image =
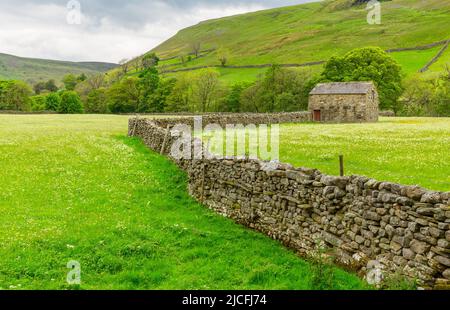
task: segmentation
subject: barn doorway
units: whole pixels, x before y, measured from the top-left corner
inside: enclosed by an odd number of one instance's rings
[[[314,110],[313,115],[313,120],[316,122],[320,122],[321,120],[321,110]]]

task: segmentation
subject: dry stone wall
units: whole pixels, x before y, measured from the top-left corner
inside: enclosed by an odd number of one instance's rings
[[[315,169],[295,168],[288,164],[272,164],[256,160],[225,159],[178,160],[172,159],[189,175],[189,190],[191,195],[210,208],[246,226],[264,233],[307,257],[320,241],[332,248],[339,262],[355,269],[362,275],[366,275],[374,265],[383,271],[385,275],[399,274],[419,281],[424,285],[436,288],[450,288],[450,209],[449,204],[450,192],[445,193],[430,191],[414,186],[404,186],[388,182],[380,182],[364,176],[337,177],[326,175]],[[170,146],[174,141],[165,126],[175,120],[153,120],[132,118],[129,123],[129,134],[142,138],[148,147],[170,157]],[[182,118],[177,123],[191,124],[191,118]],[[201,145],[201,141],[194,139],[194,144]],[[242,120],[242,116],[236,116],[236,122]],[[205,127],[209,122],[204,120]]]
[[[262,113],[250,113],[228,114],[208,114],[201,117],[203,126],[207,126],[209,124],[217,124],[224,128],[229,124],[240,124],[244,125],[255,124],[269,124],[292,123],[303,123],[311,121],[311,113],[304,111],[306,112],[278,113],[270,113],[266,114]],[[177,124],[185,124],[192,127],[194,127],[195,117],[185,117],[183,118],[164,118],[153,120],[157,125],[163,128],[167,128],[167,126],[173,126]]]

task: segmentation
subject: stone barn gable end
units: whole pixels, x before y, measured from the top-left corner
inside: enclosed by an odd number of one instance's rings
[[[317,122],[334,123],[354,123],[377,122],[379,114],[379,97],[378,92],[375,86],[372,82],[340,82],[336,83],[323,83],[319,84],[311,91],[309,101],[309,109],[313,120]]]

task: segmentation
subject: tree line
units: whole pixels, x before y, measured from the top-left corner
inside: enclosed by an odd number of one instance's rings
[[[31,88],[22,81],[0,81],[0,109],[31,111],[54,111],[60,113],[115,113],[234,112],[285,112],[307,110],[309,93],[316,84],[322,82],[371,81],[377,85],[380,96],[380,109],[385,110],[393,110],[397,115],[442,116],[450,116],[450,68],[447,73],[430,80],[426,80],[416,77],[405,80],[400,66],[396,61],[380,48],[370,47],[356,49],[340,57],[332,57],[326,64],[322,72],[314,75],[309,69],[290,69],[275,65],[269,68],[253,82],[241,82],[229,85],[222,82],[218,71],[214,69],[206,69],[179,74],[175,77],[165,76],[158,71],[159,59],[154,53],[150,53],[139,59],[139,71],[130,73],[122,67],[116,71],[89,77],[83,74],[79,76],[67,75],[63,80],[64,86],[59,90],[54,81],[40,82]],[[217,52],[224,64],[228,61],[229,53],[220,48]]]

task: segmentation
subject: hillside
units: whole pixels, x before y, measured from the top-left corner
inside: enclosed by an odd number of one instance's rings
[[[421,46],[450,39],[450,0],[441,1],[435,0],[424,1],[420,0],[395,0],[382,3],[382,25],[369,25],[366,20],[367,13],[365,4],[337,10],[334,1],[312,3],[274,9],[206,21],[194,26],[182,30],[176,35],[152,50],[163,59],[173,58],[160,63],[166,69],[175,70],[208,65],[219,65],[217,51],[207,52],[182,65],[179,56],[191,53],[194,43],[200,43],[203,50],[226,48],[230,54],[228,65],[233,66],[277,63],[282,64],[300,64],[327,60],[334,55],[341,55],[352,49],[365,46],[379,46],[385,50]],[[438,53],[442,46],[437,46],[429,49],[398,52],[392,54],[403,66],[405,74],[414,74],[422,68]],[[254,78],[262,69],[255,68],[243,69],[222,68],[223,78],[229,81]],[[446,63],[450,63],[450,53],[448,49],[439,60],[425,74],[430,75],[440,71]],[[317,71],[321,66],[315,66]]]
[[[51,79],[55,79],[59,83],[66,74],[72,73],[77,75],[83,73],[87,75],[105,72],[114,68],[118,65],[114,64],[97,62],[73,62],[49,60],[39,59],[25,58],[4,54],[0,54],[0,79],[16,79],[23,80],[31,84],[34,84],[39,81],[45,81]]]

